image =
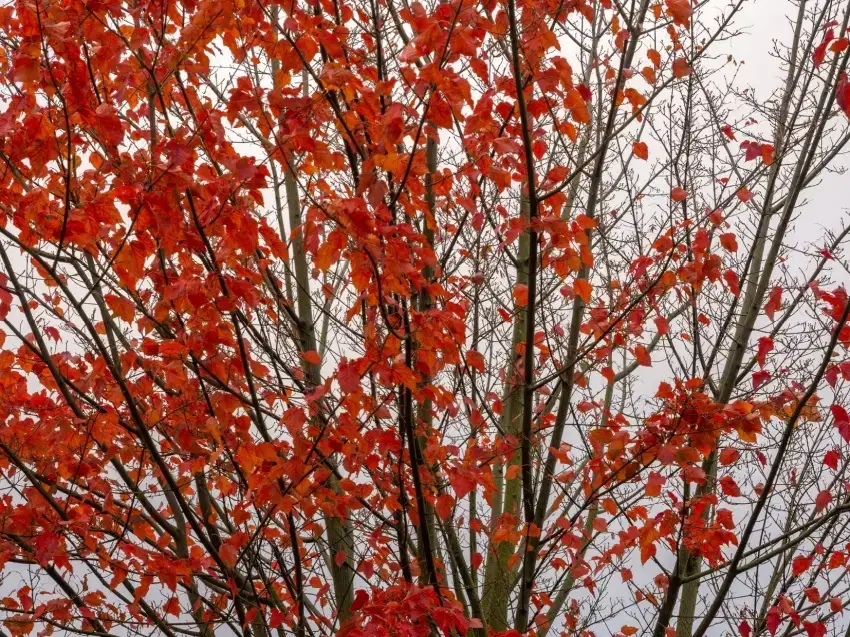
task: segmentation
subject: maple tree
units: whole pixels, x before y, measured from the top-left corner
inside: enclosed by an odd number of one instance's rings
[[[292,0],[16,0],[0,8],[0,617],[5,634],[168,635],[522,635],[824,635],[847,628],[850,597],[850,331],[842,211],[815,212],[805,199],[841,165],[850,140],[850,1],[795,0],[773,54],[781,74],[769,96],[742,87],[734,47],[748,38],[738,24],[756,0]],[[799,221],[822,229],[802,243],[794,235]]]

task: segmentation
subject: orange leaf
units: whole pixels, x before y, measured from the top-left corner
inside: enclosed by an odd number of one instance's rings
[[[576,279],[573,284],[573,289],[576,295],[581,298],[587,305],[590,301],[592,292],[592,285],[585,279]]]
[[[661,64],[661,56],[659,52],[655,49],[651,49],[647,51],[647,56],[653,64],[656,69],[660,68]]]
[[[670,195],[672,200],[676,202],[680,202],[686,199],[688,194],[686,190],[685,190],[679,186],[673,188]]]
[[[317,352],[313,350],[302,352],[302,357],[304,361],[311,364],[320,365],[322,361]]]
[[[634,155],[640,159],[644,160],[648,160],[648,148],[646,143],[638,141],[633,143],[633,149]]]
[[[135,306],[133,302],[129,300],[119,296],[111,294],[104,295],[104,300],[109,308],[114,314],[116,316],[126,322],[132,322],[135,311]]]
[[[691,75],[692,69],[687,60],[687,59],[681,57],[674,60],[672,67],[673,73],[675,77],[680,79]]]
[[[554,183],[563,181],[566,177],[568,173],[567,168],[563,166],[556,166],[550,169],[546,176],[546,179]]]
[[[517,305],[521,307],[525,307],[528,303],[528,286],[524,284],[516,284],[513,291],[513,297]]]
[[[578,89],[572,87],[567,93],[564,103],[564,106],[570,110],[572,118],[577,122],[584,124],[590,124],[590,115],[585,101]]]
[[[579,227],[583,230],[587,230],[595,228],[597,225],[596,221],[591,217],[587,215],[583,214],[578,214],[575,220]]]
[[[667,0],[667,13],[672,19],[675,24],[687,28],[690,24],[689,20],[693,12],[691,5],[689,0]]]
[[[19,55],[15,57],[13,76],[15,81],[27,83],[36,81],[40,75],[40,61],[36,58],[31,57],[27,55]]]

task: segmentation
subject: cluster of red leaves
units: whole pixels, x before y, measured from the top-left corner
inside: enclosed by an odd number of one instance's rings
[[[456,602],[447,605],[445,601],[440,600],[432,587],[424,588],[401,584],[397,584],[384,589],[373,588],[370,592],[358,590],[351,608],[355,613],[354,617],[340,629],[339,637],[377,637],[385,635],[397,635],[401,637],[422,637],[433,634],[435,627],[447,637],[453,634],[466,634],[468,630],[481,627],[481,621],[466,618],[460,605]]]
[[[498,479],[519,484],[518,435],[480,435],[487,417],[509,410],[503,395],[458,396],[454,379],[483,373],[508,385],[511,373],[467,345],[472,312],[468,292],[484,283],[484,274],[447,273],[441,257],[468,224],[476,233],[494,227],[494,251],[506,251],[531,232],[539,239],[540,268],[562,279],[561,298],[588,306],[578,332],[588,339],[585,370],[571,375],[576,387],[615,382],[612,355],[624,352],[642,367],[654,364],[648,334],[669,335],[665,299],[689,299],[707,287],[737,298],[740,280],[728,257],[740,249],[733,229],[718,210],[670,224],[604,293],[591,282],[597,219],[586,214],[565,215],[570,168],[555,161],[539,184],[547,194],[531,223],[505,205],[486,206],[484,193],[515,194],[528,179],[514,76],[491,71],[483,43],[508,36],[510,18],[500,3],[444,2],[431,12],[414,2],[397,16],[410,37],[398,54],[392,77],[374,61],[384,53],[368,29],[353,37],[347,24],[369,23],[368,6],[321,1],[308,6],[221,0],[144,3],[22,0],[1,9],[3,86],[12,88],[0,114],[0,216],[4,261],[0,279],[0,319],[28,326],[22,332],[0,331],[0,465],[5,479],[26,478],[26,486],[0,500],[0,564],[23,560],[50,573],[60,592],[45,600],[25,586],[3,601],[9,631],[22,636],[43,623],[102,633],[124,623],[151,626],[190,613],[199,624],[228,621],[232,604],[243,628],[268,610],[269,626],[296,628],[305,586],[317,606],[330,610],[331,583],[315,575],[293,584],[286,563],[347,571],[368,581],[338,613],[347,636],[463,634],[480,627],[450,591],[446,565],[438,563],[438,589],[406,580],[425,575],[416,560],[405,568],[391,543],[433,511],[441,522],[452,521],[459,503],[473,492],[492,502]],[[514,510],[469,524],[490,546],[471,556],[472,568],[532,535],[551,534],[553,562],[594,593],[596,575],[636,548],[644,564],[686,528],[684,548],[716,565],[737,541],[731,512],[719,504],[743,494],[731,474],[719,476],[720,491],[682,501],[666,487],[669,474],[699,488],[707,483],[701,465],[724,438],[753,444],[768,419],[787,417],[801,399],[796,388],[761,401],[714,402],[698,378],[660,384],[655,411],[637,427],[620,413],[588,432],[589,456],[579,469],[569,444],[551,449],[561,483],[579,482],[586,499],[602,507],[590,529],[612,541],[594,561],[584,560],[585,519],[548,521],[546,529],[524,528]],[[524,68],[533,69],[525,115],[538,130],[553,129],[560,143],[579,143],[599,98],[560,54],[553,24],[610,12],[613,49],[624,52],[630,37],[610,1],[519,2]],[[614,104],[639,122],[662,75],[682,81],[695,71],[677,35],[693,23],[694,4],[686,0],[652,3],[652,18],[667,25],[670,48],[648,49],[639,80],[620,84],[616,63],[599,63]],[[345,304],[334,320],[347,343],[343,354],[321,352],[294,287],[312,281],[317,297]],[[330,557],[300,541],[327,533],[331,521],[354,520],[368,554],[343,540]],[[460,128],[465,158],[455,169],[429,167],[426,144]],[[293,173],[307,185],[287,194],[298,206],[285,231],[262,209]],[[217,54],[239,66],[255,58],[269,61],[269,82],[241,70],[221,89],[214,76]],[[540,330],[534,336],[534,361],[559,379],[571,365]],[[625,510],[626,529],[613,523],[622,513],[614,499],[597,493],[639,481],[646,500]],[[529,303],[529,286],[520,282],[494,315],[511,324]],[[88,567],[103,590],[70,595],[62,584]],[[462,416],[474,433],[461,445],[449,440],[437,421]],[[771,339],[758,343],[754,389],[767,383]],[[848,300],[842,291],[814,291],[837,322]],[[746,160],[776,161],[772,144],[742,142]],[[770,321],[782,315],[783,289],[775,286],[762,309]],[[540,133],[529,148],[538,161],[554,155],[554,144]],[[836,104],[850,116],[850,86],[842,75],[836,90]],[[831,410],[842,437],[850,438],[850,419],[838,404]],[[259,154],[242,153],[233,133],[254,135]],[[815,62],[845,46],[827,32]],[[674,205],[687,206],[694,193],[677,184],[669,193]],[[413,404],[425,407],[409,431],[398,432]],[[269,565],[264,577],[250,575],[258,552]],[[632,153],[648,162],[649,145],[635,140]],[[847,370],[838,363],[825,372],[831,385]],[[536,430],[546,432],[555,416],[541,411]],[[577,403],[581,414],[602,413],[599,403]],[[213,591],[203,603],[196,598],[199,578]],[[742,186],[736,196],[744,205],[755,196]],[[522,556],[513,551],[506,564],[514,569]],[[738,459],[724,448],[721,466]],[[37,282],[27,291],[21,269]],[[667,504],[656,516],[647,503]]]

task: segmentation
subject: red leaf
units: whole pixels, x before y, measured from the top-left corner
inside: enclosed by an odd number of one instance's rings
[[[844,440],[850,443],[850,416],[846,410],[841,405],[833,404],[830,408],[833,417],[834,425],[838,430]]]
[[[741,148],[745,150],[746,154],[745,157],[745,161],[752,161],[760,157],[761,157],[761,146],[759,143],[749,140],[745,140],[740,144]]]
[[[781,622],[781,614],[780,610],[777,606],[773,606],[768,613],[766,618],[765,623],[771,635],[775,635],[779,626]]]
[[[830,386],[834,388],[836,385],[840,371],[838,365],[831,365],[825,370],[824,377]]]
[[[452,514],[455,503],[454,498],[448,494],[442,494],[436,499],[435,509],[441,520],[448,520]]]
[[[641,141],[637,141],[633,143],[633,151],[634,155],[640,159],[644,160],[648,160],[648,147],[646,143]]]
[[[839,462],[841,458],[840,452],[835,449],[832,449],[825,454],[823,462],[824,462],[824,465],[829,467],[835,471],[837,471]]]
[[[812,557],[798,556],[793,559],[792,564],[792,573],[795,577],[800,575],[805,572],[809,569],[812,561]]]
[[[828,40],[824,39],[814,50],[812,56],[813,63],[816,68],[820,66],[825,60],[825,55],[828,43]]]
[[[466,353],[466,362],[468,366],[482,373],[485,373],[485,361],[483,356],[480,352],[473,350],[468,350]]]
[[[672,200],[676,202],[680,202],[686,199],[688,194],[683,188],[678,186],[673,188],[670,195]]]
[[[646,347],[642,345],[637,345],[634,349],[634,354],[637,361],[640,366],[645,366],[649,367],[652,366],[652,362],[651,357]]]
[[[472,555],[470,562],[471,567],[474,569],[478,569],[483,562],[483,555],[479,552],[477,552]]]
[[[224,563],[232,567],[235,565],[239,557],[239,549],[231,543],[228,542],[223,544],[220,549],[219,552]]]
[[[772,320],[774,319],[775,313],[781,309],[783,291],[781,287],[777,286],[772,289],[767,303],[764,308],[765,311],[768,317]]]
[[[726,447],[720,452],[719,457],[720,464],[724,466],[730,465],[734,463],[740,457],[740,453],[734,448],[730,447]]]
[[[815,622],[803,621],[803,626],[806,631],[807,637],[825,637],[827,633],[826,625],[822,622]]]
[[[57,534],[53,532],[43,532],[30,541],[34,549],[34,555],[39,564],[46,566],[49,562],[53,561],[58,553],[63,550],[64,540]]]
[[[272,608],[270,615],[269,624],[269,628],[275,629],[281,626],[284,622],[287,616],[284,612],[276,608]],[[357,591],[358,593],[361,591]]]
[[[590,116],[586,101],[582,97],[581,92],[577,89],[573,88],[568,90],[564,102],[564,106],[569,109],[572,117],[576,122],[584,124],[590,123]]]
[[[719,236],[720,242],[724,249],[730,252],[737,252],[738,248],[736,237],[734,233],[724,233]]]
[[[729,497],[739,497],[741,494],[739,487],[733,478],[728,475],[724,475],[719,480],[721,488],[724,494]]]
[[[645,492],[647,496],[652,497],[659,496],[666,481],[666,479],[657,472],[651,472],[646,482]]]
[[[755,196],[747,188],[743,187],[736,192],[736,194],[739,200],[745,203],[751,201]]]
[[[562,166],[556,166],[549,170],[546,176],[547,180],[555,183],[563,181],[566,177],[568,173],[567,167]]]
[[[165,603],[162,610],[166,614],[174,616],[179,617],[181,613],[180,604],[178,598],[175,596],[173,596]]]
[[[756,360],[762,369],[765,365],[767,355],[774,349],[774,341],[769,337],[760,337],[758,344],[758,350]]]
[[[108,294],[103,297],[110,310],[119,318],[128,323],[132,322],[135,312],[135,305],[132,301],[116,295]]]
[[[355,590],[355,595],[354,599],[349,608],[350,612],[356,612],[365,606],[369,599],[369,595],[366,591],[362,589]]]
[[[842,72],[836,87],[836,103],[848,118],[850,118],[850,82],[846,73]]]
[[[732,269],[724,271],[723,277],[729,287],[730,292],[736,297],[740,294],[739,280],[738,276]]]
[[[827,508],[832,501],[832,496],[830,492],[826,490],[822,490],[818,495],[815,502],[816,507],[816,511],[819,512]]]
[[[769,372],[765,370],[760,370],[762,371],[755,372],[752,377],[753,385],[753,389],[756,390],[770,380],[771,376]]]
[[[547,149],[547,145],[545,141],[541,139],[538,139],[533,142],[532,147],[532,151],[534,155],[538,160],[544,157]]]

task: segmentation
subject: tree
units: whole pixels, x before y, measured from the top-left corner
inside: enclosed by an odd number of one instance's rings
[[[793,0],[771,56],[782,75],[770,93],[748,89],[738,78],[746,18],[780,10],[774,0],[509,0],[418,2],[403,0],[184,0],[173,2],[19,0],[0,9],[0,181],[0,553],[5,634],[182,635],[518,635],[820,635],[849,626],[842,607],[850,601],[850,329],[841,202],[805,205],[840,170],[850,137],[850,1]]]

